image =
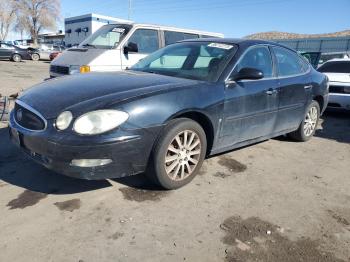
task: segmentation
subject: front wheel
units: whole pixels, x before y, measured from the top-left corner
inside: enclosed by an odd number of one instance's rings
[[[202,127],[196,122],[192,120],[184,118],[180,118],[171,121],[165,128],[156,143],[151,157],[147,174],[150,179],[157,184],[166,189],[174,189],[182,187],[191,181],[196,175],[201,167],[205,157],[207,145],[206,135]]]
[[[303,141],[308,141],[314,134],[316,130],[320,115],[320,107],[318,103],[318,102],[313,100],[306,111],[306,112],[305,116],[298,129],[295,131],[288,134],[291,138],[295,140],[305,142]]]
[[[39,61],[40,58],[39,54],[35,53],[31,55],[31,57],[33,61]]]

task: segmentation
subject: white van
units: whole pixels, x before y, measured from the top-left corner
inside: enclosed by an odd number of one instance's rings
[[[117,71],[128,68],[133,65],[141,59],[158,49],[181,40],[198,38],[219,37],[223,37],[223,34],[198,31],[153,25],[130,23],[126,24],[109,24],[103,26],[80,44],[77,48],[71,48],[65,51],[59,56],[51,62],[50,71],[50,76],[55,77],[64,75],[94,71]]]

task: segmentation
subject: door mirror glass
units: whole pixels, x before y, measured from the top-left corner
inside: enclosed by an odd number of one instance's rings
[[[124,54],[128,54],[129,52],[133,52],[137,53],[138,51],[138,45],[136,43],[130,42],[125,46],[124,47]]]
[[[257,69],[253,68],[245,67],[247,68],[242,68],[241,70],[232,77],[230,79],[231,81],[246,80],[255,80],[262,79],[264,76],[263,72]]]

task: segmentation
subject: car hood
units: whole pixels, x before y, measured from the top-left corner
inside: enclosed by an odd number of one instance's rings
[[[99,107],[103,107],[109,104],[114,104],[124,100],[143,95],[146,95],[154,92],[168,90],[174,88],[196,84],[199,81],[172,77],[149,73],[130,71],[125,71],[121,72],[80,74],[62,77],[46,81],[31,88],[24,92],[18,99],[30,106],[42,114],[47,119],[55,118],[61,112],[79,104],[89,104],[88,108],[94,110]]]
[[[341,82],[350,83],[350,73],[323,73],[328,77],[330,82]]]

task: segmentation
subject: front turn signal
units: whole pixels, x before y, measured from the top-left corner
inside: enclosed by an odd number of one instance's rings
[[[86,73],[90,72],[90,66],[84,65],[80,67],[80,73]]]

